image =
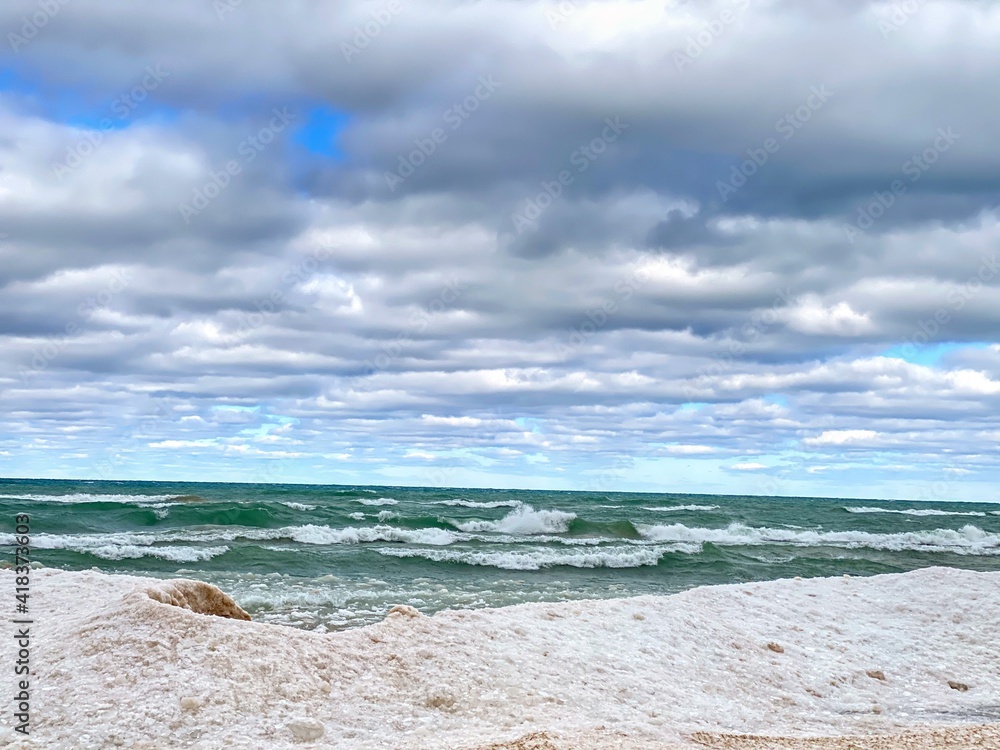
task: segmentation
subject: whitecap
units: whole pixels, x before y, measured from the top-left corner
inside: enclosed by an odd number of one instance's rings
[[[479,520],[464,522],[450,522],[459,530],[469,532],[492,532],[510,534],[555,534],[567,532],[571,522],[578,517],[575,513],[556,510],[536,510],[529,505],[522,504],[498,521],[487,521]]]
[[[644,510],[658,512],[663,512],[700,511],[707,512],[720,509],[719,505],[677,505],[679,506],[657,507],[643,507]]]
[[[283,501],[281,504],[294,510],[307,511],[316,509],[317,505],[312,505],[300,503],[292,502],[287,502]]]
[[[66,548],[72,551],[89,554],[107,560],[116,560],[146,558],[154,558],[177,562],[196,562],[205,561],[224,554],[230,549],[225,546],[211,547],[207,548],[201,547],[168,546],[160,547],[122,545],[110,544],[96,547]]]
[[[550,567],[563,566],[582,568],[631,568],[657,565],[666,552],[677,552],[687,554],[696,554],[701,551],[701,544],[678,544],[639,548],[608,548],[597,550],[561,550],[541,549],[521,551],[485,551],[428,549],[423,550],[401,549],[379,549],[381,555],[405,558],[420,558],[438,562],[450,562],[512,570],[537,570]]]
[[[61,495],[29,494],[16,495],[6,494],[0,495],[0,500],[19,500],[23,501],[61,503],[73,504],[106,502],[130,504],[145,505],[177,499],[178,495],[142,495],[108,494],[72,493]]]
[[[473,508],[479,508],[488,509],[504,507],[517,507],[523,504],[519,501],[501,501],[479,502],[461,499],[436,501],[432,504]]]
[[[442,529],[401,529],[390,526],[332,528],[327,525],[307,525],[267,529],[240,527],[201,529],[175,529],[151,532],[128,532],[101,534],[39,534],[32,537],[32,544],[39,549],[92,549],[110,545],[144,547],[150,547],[156,544],[230,542],[239,540],[254,541],[268,541],[287,540],[316,545],[370,543],[379,541],[417,544],[446,545],[469,536]],[[1,535],[0,544],[13,544],[13,535]]]
[[[354,501],[366,506],[373,506],[396,505],[399,503],[396,499],[388,497],[381,497],[374,499],[357,499]]]
[[[914,516],[985,516],[986,512],[976,511],[955,511],[935,509],[892,509],[876,507],[846,507],[843,509],[850,513],[859,514],[898,514]]]
[[[866,548],[897,551],[909,550],[914,551],[949,552],[964,555],[1000,555],[1000,535],[989,533],[970,524],[957,531],[945,529],[882,534],[857,531],[799,531],[761,527],[750,527],[740,523],[735,523],[721,529],[689,527],[682,524],[664,525],[636,525],[643,538],[658,542],[671,542],[710,543],[722,546],[790,545],[797,546],[827,546],[847,548]]]

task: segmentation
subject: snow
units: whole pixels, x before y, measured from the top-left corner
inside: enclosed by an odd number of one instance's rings
[[[900,575],[783,581],[701,588],[670,596],[527,605],[487,610],[449,611],[426,617],[407,605],[394,608],[381,624],[327,635],[204,613],[242,614],[220,590],[202,583],[40,569],[32,571],[33,734],[27,742],[12,732],[10,711],[0,715],[0,746],[13,748],[358,748],[466,748],[540,732],[566,734],[603,730],[628,739],[619,747],[658,747],[657,741],[681,743],[694,731],[805,735],[883,732],[931,723],[997,721],[1000,670],[1000,574],[933,568]],[[13,661],[14,639],[1,639],[5,664]],[[0,570],[1,584],[13,590],[13,573]]]

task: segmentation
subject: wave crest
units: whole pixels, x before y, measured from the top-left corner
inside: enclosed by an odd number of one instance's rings
[[[1000,555],[1000,535],[989,533],[975,526],[967,525],[958,530],[941,529],[887,534],[856,531],[800,531],[762,527],[750,527],[740,523],[734,523],[722,529],[688,527],[682,524],[664,525],[638,525],[637,529],[645,540],[662,542],[710,543],[721,546],[756,546],[765,545],[828,546],[850,548],[867,548],[894,551],[920,551],[949,552],[962,555]]]
[[[387,526],[336,528],[312,524],[271,529],[231,528],[176,530],[149,532],[127,532],[104,534],[68,534],[64,535],[42,534],[33,537],[33,545],[39,549],[64,549],[74,551],[110,550],[136,548],[167,549],[153,545],[176,543],[202,543],[244,541],[269,541],[288,540],[315,545],[371,543],[379,541],[437,545],[449,544],[464,537],[454,532],[436,528],[410,530]],[[13,535],[2,535],[3,543],[13,543]]]
[[[436,501],[431,504],[450,506],[490,509],[504,507],[517,507],[523,504],[519,501],[514,500],[510,501],[499,501],[481,502],[459,499]]]
[[[606,548],[599,550],[563,550],[541,549],[526,551],[500,551],[383,549],[378,551],[381,555],[403,558],[416,557],[436,562],[448,562],[513,570],[539,570],[545,568],[561,566],[581,568],[631,568],[657,565],[663,556],[669,552],[688,554],[696,554],[701,551],[701,544],[678,544],[654,547],[632,548]]]
[[[162,546],[163,547],[107,544],[102,546],[92,547],[83,546],[79,547],[67,546],[65,549],[83,554],[88,554],[102,559],[114,561],[128,559],[155,558],[179,563],[198,562],[206,561],[222,555],[229,551],[228,546],[208,547]]]
[[[170,501],[177,502],[184,500],[186,496],[168,495],[142,495],[71,493],[60,495],[34,494],[13,495],[9,494],[0,494],[0,500],[15,500],[37,502],[76,504],[89,503],[115,503],[132,504],[143,506],[162,507]]]
[[[690,511],[695,512],[697,511],[708,512],[720,509],[720,505],[678,505],[680,506],[657,507],[643,507],[643,510],[658,512],[671,512]]]
[[[378,497],[380,498],[371,499],[363,498],[356,499],[353,501],[366,506],[377,506],[396,505],[399,503],[396,499],[388,497]]]
[[[843,509],[850,513],[857,514],[898,514],[914,516],[976,516],[981,517],[987,514],[981,511],[951,511],[936,509],[893,509],[874,507],[846,507]]]
[[[281,504],[293,510],[308,511],[314,510],[318,506],[308,504],[293,502],[282,502]]]
[[[467,532],[490,532],[527,535],[567,533],[570,525],[578,516],[574,513],[556,510],[535,510],[531,505],[521,504],[498,521],[486,521],[480,520],[464,522],[450,522],[459,530]]]
[[[441,546],[451,544],[459,539],[458,535],[446,530],[434,528],[411,530],[382,525],[373,527],[335,529],[327,526],[309,525],[282,530],[289,532],[290,539],[305,544],[319,545],[340,544],[356,544],[378,542],[392,542]]]

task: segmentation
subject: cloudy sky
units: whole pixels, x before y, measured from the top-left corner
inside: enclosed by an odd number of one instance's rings
[[[275,481],[1000,500],[1000,144],[1000,3],[983,0],[912,0],[894,5],[860,0],[565,0],[561,3],[530,0],[171,0],[4,0],[0,14],[0,474],[7,476]]]

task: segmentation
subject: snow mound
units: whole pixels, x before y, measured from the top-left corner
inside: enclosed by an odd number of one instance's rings
[[[238,620],[250,621],[251,617],[229,596],[215,586],[199,581],[181,579],[163,583],[147,589],[146,594],[153,600],[161,603],[183,608],[202,615],[210,615]]]
[[[526,604],[507,608],[441,612],[429,617],[403,602],[376,625],[334,633],[318,633],[249,621],[236,603],[217,588],[197,582],[39,569],[32,573],[32,734],[28,740],[12,733],[10,713],[0,715],[0,744],[17,750],[97,748],[196,748],[200,750],[275,748],[426,748],[583,748],[838,747],[842,745],[706,743],[700,737],[756,735],[823,736],[889,734],[920,727],[986,724],[1000,720],[1000,651],[996,647],[1000,605],[1000,574],[931,567],[906,574],[781,581],[700,588],[674,595],[610,600]],[[15,662],[15,638],[0,639],[0,659]],[[0,587],[14,588],[14,573],[0,570]],[[952,747],[998,747],[989,740]]]

